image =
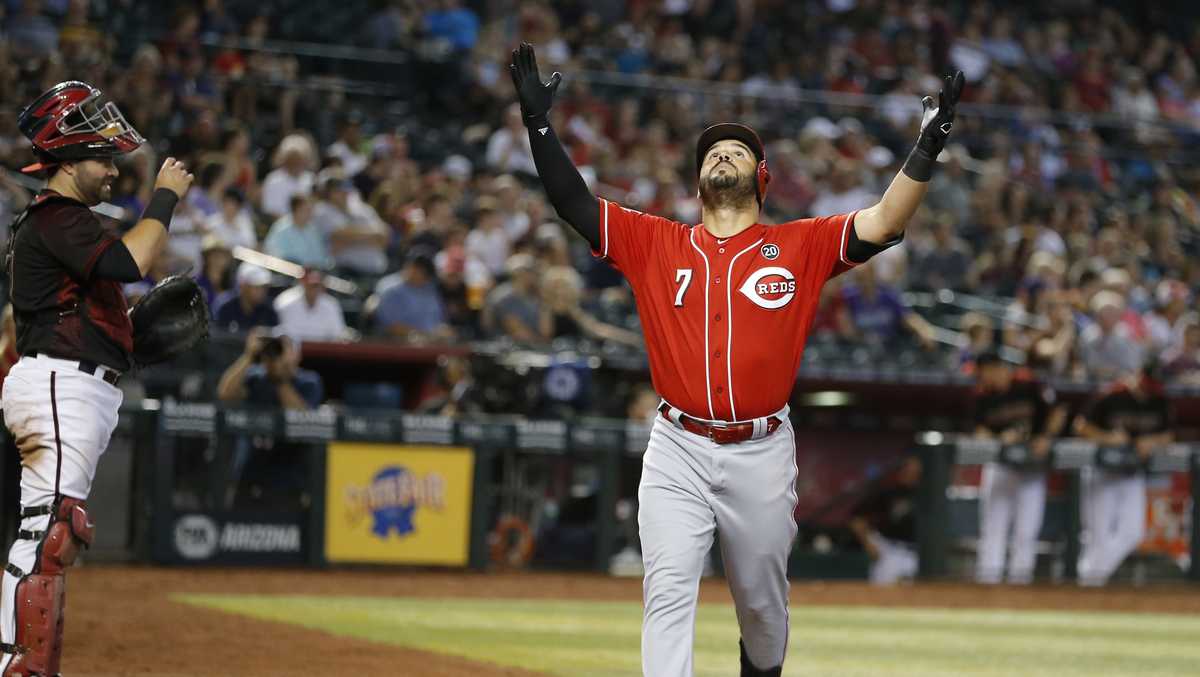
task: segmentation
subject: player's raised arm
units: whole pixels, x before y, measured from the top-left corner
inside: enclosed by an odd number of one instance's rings
[[[935,108],[931,96],[922,100],[925,108],[920,134],[900,173],[896,176],[879,202],[856,215],[854,225],[858,239],[864,242],[879,245],[894,241],[902,236],[909,220],[916,211],[926,192],[936,159],[944,147],[953,125],[956,109],[964,84],[964,74],[960,71],[947,77]]]
[[[555,71],[547,83],[541,83],[533,47],[523,42],[518,49],[513,50],[510,71],[520,104],[523,120],[528,131],[534,160],[548,198],[560,217],[585,238],[594,249],[600,249],[600,208],[598,199],[593,195],[567,155],[548,120],[548,112],[552,104],[554,95],[561,81],[561,75]]]

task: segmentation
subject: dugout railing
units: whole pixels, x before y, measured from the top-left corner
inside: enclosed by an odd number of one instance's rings
[[[917,547],[921,578],[931,580],[951,578],[951,561],[958,541],[973,541],[971,529],[961,517],[963,501],[955,496],[953,477],[955,468],[974,467],[1028,455],[1028,450],[1022,445],[1003,446],[996,440],[982,439],[967,435],[929,431],[916,435],[916,450],[922,462],[922,478],[918,493]],[[1106,447],[1083,439],[1060,439],[1053,444],[1043,471],[1060,471],[1065,479],[1063,494],[1059,501],[1061,512],[1051,529],[1043,529],[1042,537],[1059,543],[1058,558],[1062,564],[1061,577],[1068,580],[1075,579],[1082,527],[1080,516],[1081,483],[1080,472],[1085,467],[1128,467],[1133,451],[1127,447]],[[1138,471],[1152,476],[1173,473],[1189,473],[1190,496],[1183,515],[1182,530],[1187,533],[1187,554],[1178,560],[1190,580],[1200,583],[1200,539],[1196,534],[1200,513],[1200,443],[1175,443],[1160,448]]]

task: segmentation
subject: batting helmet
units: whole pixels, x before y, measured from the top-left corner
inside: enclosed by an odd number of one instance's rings
[[[22,172],[31,173],[49,168],[60,163],[95,158],[107,158],[130,152],[138,148],[145,140],[126,120],[115,104],[111,102],[100,104],[101,91],[88,84],[80,81],[66,81],[56,85],[40,96],[18,115],[18,128],[32,143],[38,162],[23,168]]]
[[[709,127],[701,134],[698,140],[696,152],[696,171],[698,180],[703,163],[703,159],[709,148],[717,142],[722,140],[731,139],[744,143],[754,154],[758,162],[756,170],[756,197],[760,206],[764,203],[771,176],[767,164],[764,145],[756,132],[747,126],[736,123],[720,123]]]

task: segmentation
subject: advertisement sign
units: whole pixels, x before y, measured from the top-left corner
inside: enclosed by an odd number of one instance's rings
[[[1179,563],[1181,567],[1186,567],[1190,557],[1190,541],[1194,527],[1191,523],[1192,508],[1191,477],[1189,473],[1179,472],[1166,475],[1151,475],[1147,481],[1147,521],[1146,536],[1139,548],[1142,553],[1158,553],[1169,557]]]
[[[328,446],[325,538],[326,558],[329,562],[466,566],[469,554],[470,518],[473,492],[474,452],[469,448],[334,442]]]
[[[239,512],[216,513],[200,512],[186,512],[175,516],[168,540],[171,546],[170,561],[189,564],[300,564],[306,562],[309,546],[302,514]]]

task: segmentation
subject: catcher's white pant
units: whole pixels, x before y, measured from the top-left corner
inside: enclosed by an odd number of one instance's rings
[[[1145,536],[1147,503],[1145,477],[1142,473],[1129,474],[1115,473],[1093,467],[1084,467],[1081,475],[1082,485],[1081,489],[1082,547],[1077,573],[1081,585],[1104,585],[1129,554],[1137,548]]]
[[[50,505],[58,494],[85,500],[90,492],[98,461],[115,429],[123,396],[120,389],[102,380],[99,371],[94,375],[80,371],[76,362],[39,355],[22,357],[4,379],[2,405],[5,422],[22,457],[21,486],[21,507]],[[18,579],[4,571],[0,604],[0,641],[11,643],[15,640],[14,596]],[[9,551],[8,561],[27,573],[34,568],[39,541],[17,538]],[[50,519],[48,514],[22,519],[19,529],[44,532]],[[0,673],[12,658],[12,654],[0,654]]]
[[[680,429],[660,416],[653,422],[639,489],[639,524],[644,566],[644,615],[642,633],[642,666],[646,677],[692,677],[694,628],[699,583],[706,556],[713,543],[714,530],[719,531],[722,556],[747,655],[755,665],[765,669],[783,664],[789,634],[787,560],[797,529],[794,519],[796,468],[793,430],[785,409],[777,416],[784,422],[772,435],[740,443],[719,445],[702,436]],[[734,638],[730,638],[730,651],[735,650]]]
[[[899,541],[889,540],[876,532],[872,532],[869,537],[878,553],[877,558],[872,561],[869,572],[869,579],[872,584],[879,585],[891,585],[904,580],[912,580],[917,575],[919,567],[919,558],[913,545]]]
[[[1044,516],[1046,490],[1045,471],[1022,471],[997,463],[989,463],[984,466],[981,485],[980,518],[980,532],[977,554],[976,580],[981,583],[999,583],[1003,577],[1006,545],[1008,548],[1008,582],[1018,584],[1027,584],[1032,581],[1036,558],[1036,544]]]

